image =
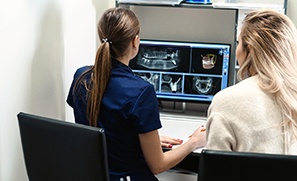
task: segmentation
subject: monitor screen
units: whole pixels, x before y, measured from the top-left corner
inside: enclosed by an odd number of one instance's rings
[[[158,99],[163,100],[167,100],[187,102],[203,102],[210,103],[214,95],[219,91],[227,87],[228,83],[229,63],[230,60],[231,44],[213,43],[188,42],[153,40],[141,40],[138,54],[131,60],[129,65],[135,74],[154,85],[156,93]]]

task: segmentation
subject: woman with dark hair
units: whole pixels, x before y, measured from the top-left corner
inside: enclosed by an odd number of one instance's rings
[[[67,99],[67,103],[74,109],[75,121],[78,123],[104,128],[107,141],[108,151],[109,171],[111,180],[124,180],[129,178],[132,181],[146,181],[158,180],[154,175],[160,173],[169,169],[177,164],[196,148],[206,145],[205,132],[201,131],[203,127],[198,128],[187,142],[177,148],[167,152],[163,153],[158,130],[161,126],[159,114],[158,103],[153,85],[134,75],[132,71],[128,66],[130,60],[136,56],[138,52],[140,39],[139,35],[140,31],[140,27],[139,22],[135,14],[130,10],[122,8],[110,8],[102,16],[98,25],[98,32],[101,43],[97,53],[94,65],[80,68],[76,71]]]

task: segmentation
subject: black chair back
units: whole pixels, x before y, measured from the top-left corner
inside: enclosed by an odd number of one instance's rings
[[[270,154],[239,152],[218,151],[210,150],[202,150],[199,164],[198,181],[216,181],[220,180],[229,181],[297,181],[297,174],[296,170],[297,166],[297,156],[282,155],[274,154]]]
[[[91,181],[109,181],[108,167],[105,134],[103,129],[53,119],[24,113],[20,113],[16,116],[18,117],[20,133],[27,174],[30,181],[80,181],[84,180]]]

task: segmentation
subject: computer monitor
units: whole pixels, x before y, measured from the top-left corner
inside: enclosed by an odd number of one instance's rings
[[[197,102],[210,103],[217,92],[227,87],[228,85],[229,64],[230,60],[231,45],[223,43],[188,42],[157,40],[141,40],[140,43],[139,51],[136,57],[131,60],[129,64],[130,67],[136,75],[148,81],[154,86],[156,93],[158,99],[168,101],[191,102]]]

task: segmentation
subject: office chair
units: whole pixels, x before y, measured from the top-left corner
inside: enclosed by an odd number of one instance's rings
[[[21,139],[27,174],[30,181],[96,181],[109,181],[106,143],[104,130],[102,129],[53,119],[24,113],[17,114]]]
[[[251,153],[243,152],[213,151],[215,150],[202,150],[199,164],[198,181],[217,181],[221,180],[232,181],[297,181],[297,174],[296,170],[297,166],[297,156],[282,155],[274,154]]]

